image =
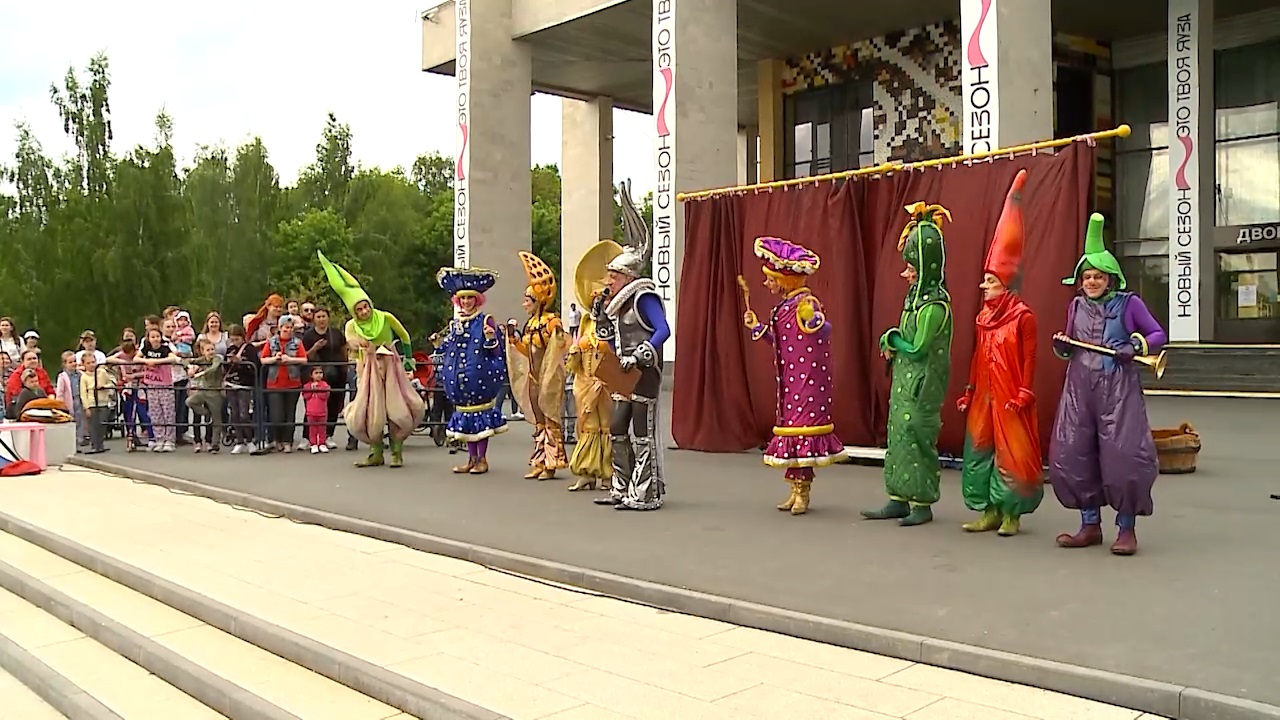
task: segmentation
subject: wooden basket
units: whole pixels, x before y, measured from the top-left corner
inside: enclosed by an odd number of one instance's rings
[[[1158,454],[1159,474],[1182,474],[1195,472],[1198,453],[1201,448],[1200,436],[1189,423],[1184,422],[1177,429],[1154,429],[1152,433]]]

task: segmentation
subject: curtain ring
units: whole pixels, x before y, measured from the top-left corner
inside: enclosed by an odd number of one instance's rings
[[[1092,136],[1088,136],[1086,139],[1086,142],[1089,147],[1096,147],[1097,143],[1096,138]]]
[[[1031,156],[1035,158],[1038,154],[1038,147],[1033,147],[1031,151]]]

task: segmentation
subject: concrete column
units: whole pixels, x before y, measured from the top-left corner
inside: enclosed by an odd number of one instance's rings
[[[783,101],[781,82],[783,62],[779,60],[767,59],[757,62],[758,121],[759,149],[759,176],[756,182],[768,182],[784,179],[786,161],[784,156]]]
[[[614,215],[613,192],[613,143],[612,102],[607,97],[588,102],[565,98],[562,102],[562,223],[561,274],[563,289],[561,296],[561,314],[567,313],[570,302],[575,302],[573,279],[577,263],[588,249],[599,240],[612,237]]]
[[[683,213],[676,201],[676,193],[736,185],[737,173],[737,0],[653,0],[653,109],[655,116],[655,179],[653,205],[653,271],[658,290],[666,303],[674,337],[664,348],[665,358],[674,361],[677,326],[677,286],[682,266],[683,238]]]
[[[1171,341],[1196,342],[1213,337],[1214,311],[1213,233],[1215,224],[1215,131],[1213,41],[1214,0],[1168,0],[1168,24],[1169,178],[1170,237],[1169,242],[1169,335]]]
[[[1050,139],[1054,136],[1051,0],[961,0],[961,65],[963,92],[963,119],[962,152],[975,153]]]
[[[758,136],[756,127],[743,127],[738,130],[738,181],[739,185],[756,184],[757,180],[757,155]]]
[[[456,0],[455,9],[457,25],[455,73],[458,87],[457,107],[459,131],[455,193],[454,265],[489,268],[500,273],[498,285],[489,293],[487,307],[497,317],[516,316],[520,311],[520,299],[526,284],[517,252],[531,247],[531,60],[528,46],[511,38],[511,0]]]

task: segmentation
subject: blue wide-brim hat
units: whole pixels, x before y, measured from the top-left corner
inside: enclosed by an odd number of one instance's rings
[[[463,268],[449,267],[442,268],[437,272],[436,279],[441,288],[452,296],[463,294],[484,294],[495,286],[499,274],[491,270],[480,268]]]

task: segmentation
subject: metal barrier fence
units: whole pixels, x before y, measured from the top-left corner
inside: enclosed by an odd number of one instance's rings
[[[125,367],[147,366],[145,362],[109,362],[106,367],[112,374],[112,400],[106,425],[107,438],[117,433],[136,442],[145,434],[148,440],[155,440],[157,428],[174,428],[174,439],[190,430],[193,435],[202,430],[210,436],[217,430],[222,435],[212,441],[227,447],[241,443],[262,447],[274,442],[295,442],[300,428],[306,438],[305,406],[300,410],[303,388],[267,388],[267,377],[280,366],[257,366],[252,387],[223,387],[219,390],[191,388],[188,380],[161,384],[148,384],[138,380],[126,383],[118,370]],[[425,384],[414,374],[414,387],[427,405],[423,420],[415,430],[414,435],[429,435],[438,447],[449,443],[445,430],[454,409],[440,382],[440,359],[433,357],[429,383]],[[300,368],[304,386],[313,367],[326,368],[326,380],[342,380],[328,387],[327,394],[345,396],[344,401],[327,408],[325,423],[328,437],[333,438],[338,427],[345,427],[342,408],[355,397],[355,364],[340,362],[310,362]],[[561,420],[566,444],[573,444],[576,416],[572,391],[572,376],[568,376]],[[186,400],[201,393],[213,393],[218,399],[205,398],[201,410],[190,407]],[[504,385],[495,401],[506,405],[510,396],[510,385]],[[199,363],[185,359],[169,367],[199,367]],[[210,409],[220,414],[216,421],[207,416]],[[280,404],[273,409],[273,398],[281,398]]]

